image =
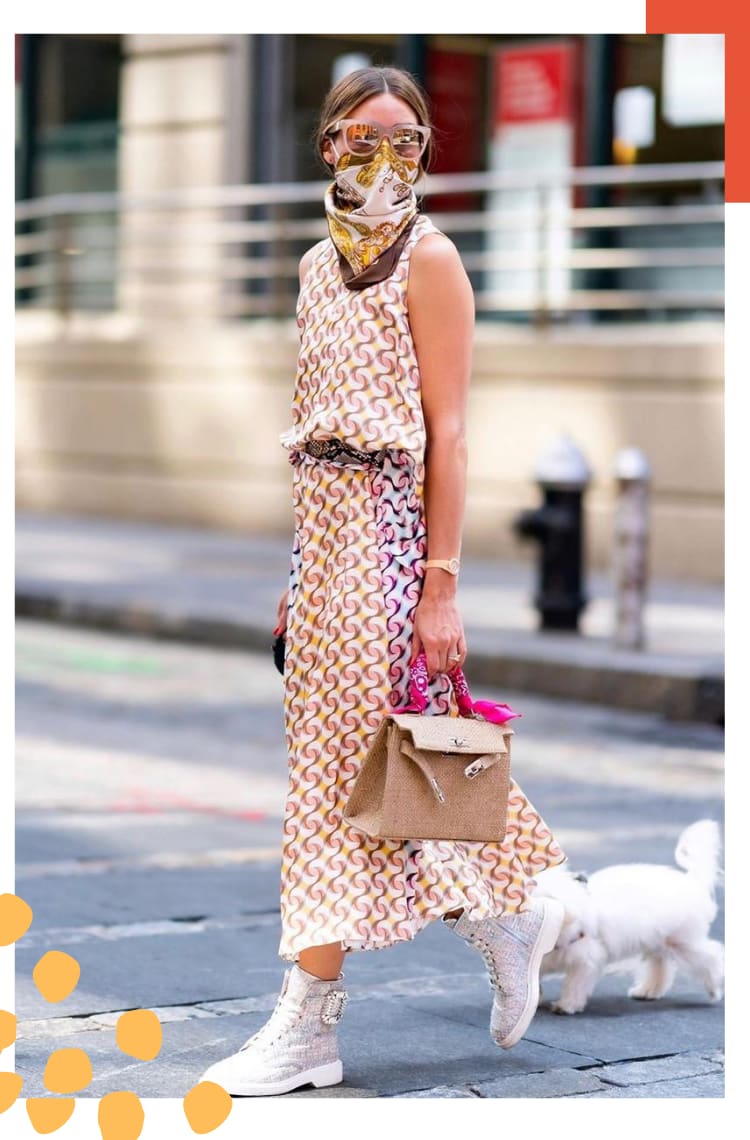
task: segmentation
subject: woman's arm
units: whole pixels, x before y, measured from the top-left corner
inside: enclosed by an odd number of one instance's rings
[[[420,371],[422,402],[427,435],[424,494],[428,544],[427,558],[447,559],[460,556],[466,488],[467,449],[466,434],[466,410],[471,367],[474,321],[474,302],[471,286],[453,242],[441,234],[426,235],[412,251],[408,292],[408,312]],[[465,660],[466,650],[462,621],[456,605],[456,578],[441,568],[426,569],[422,595],[415,616],[415,656],[423,645],[430,674],[447,671],[457,663],[448,656],[460,654],[460,665]]]

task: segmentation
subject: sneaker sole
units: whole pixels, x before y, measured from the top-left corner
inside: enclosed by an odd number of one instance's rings
[[[529,969],[531,976],[528,998],[520,1018],[511,1033],[501,1040],[493,1035],[493,1039],[501,1048],[510,1049],[523,1037],[536,1012],[539,1002],[540,985],[539,980],[539,971],[542,957],[554,948],[563,922],[565,912],[562,904],[557,900],[545,899],[544,916],[542,926],[535,942],[529,962]]]
[[[215,1081],[231,1095],[242,1096],[254,1096],[277,1095],[292,1091],[310,1083],[317,1088],[330,1086],[339,1083],[343,1080],[343,1066],[341,1060],[298,1073],[279,1081],[260,1084]],[[206,1081],[213,1078],[205,1077]]]

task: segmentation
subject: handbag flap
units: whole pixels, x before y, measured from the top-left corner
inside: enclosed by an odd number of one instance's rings
[[[402,713],[389,715],[389,719],[402,729],[410,732],[415,747],[420,749],[462,754],[477,753],[481,754],[507,752],[509,748],[509,737],[515,733],[510,727],[493,723],[477,718]]]

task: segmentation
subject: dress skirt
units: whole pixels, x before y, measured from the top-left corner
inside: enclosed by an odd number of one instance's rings
[[[284,678],[284,716],[289,778],[282,839],[280,958],[293,962],[305,947],[341,942],[345,951],[379,949],[414,937],[425,925],[451,910],[464,906],[474,919],[520,909],[537,873],[566,859],[543,820],[512,779],[507,834],[502,842],[374,839],[341,820],[352,785],[376,730],[388,709],[407,702],[414,613],[421,594],[427,545],[422,493],[424,466],[420,458],[405,449],[388,450],[382,468],[345,458],[319,459],[295,448],[288,454],[293,470],[294,540],[289,579]],[[427,716],[455,711],[450,681],[440,673],[431,682]]]

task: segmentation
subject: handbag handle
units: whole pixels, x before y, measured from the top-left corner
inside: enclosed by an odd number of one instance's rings
[[[487,720],[493,723],[503,724],[522,715],[516,712],[507,704],[488,701],[473,701],[461,667],[457,663],[447,674],[455,696],[460,716]],[[410,704],[392,709],[391,713],[423,713],[427,706],[429,698],[429,678],[425,651],[423,648],[409,666],[409,688]]]

